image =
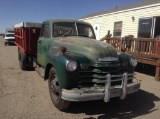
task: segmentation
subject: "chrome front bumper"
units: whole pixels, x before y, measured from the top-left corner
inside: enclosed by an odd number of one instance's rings
[[[94,87],[86,88],[74,89],[70,90],[62,89],[62,94],[61,98],[65,100],[72,101],[82,101],[97,100],[104,99],[104,102],[109,102],[110,98],[116,97],[120,97],[120,99],[124,99],[128,93],[129,94],[130,94],[135,92],[139,90],[140,86],[140,82],[137,80],[138,81],[133,83],[127,84],[127,83],[129,79],[134,78],[134,74],[123,73],[125,74],[121,75],[111,75],[109,73],[106,77],[106,80],[101,80],[97,81],[100,83],[104,82],[105,83],[105,87]],[[111,82],[115,82],[116,81],[122,81],[121,85],[113,86],[111,86]],[[112,78],[116,78],[116,80],[112,80]]]
[[[5,43],[12,43],[12,44],[16,41],[5,40]]]

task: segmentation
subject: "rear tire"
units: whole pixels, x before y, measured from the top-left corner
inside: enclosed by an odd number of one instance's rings
[[[18,55],[19,59],[19,63],[21,70],[27,70],[27,57],[26,53],[25,53],[20,50],[19,49]]]
[[[62,93],[62,91],[60,87],[59,82],[55,69],[53,67],[50,69],[49,76],[48,84],[49,88],[49,91],[52,102],[57,109],[59,110],[63,110],[67,108],[68,106],[69,108],[70,102],[65,100],[64,101],[61,97]]]

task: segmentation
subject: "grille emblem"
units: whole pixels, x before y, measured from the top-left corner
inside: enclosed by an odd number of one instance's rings
[[[84,64],[80,64],[81,69],[88,69],[89,67],[89,66]]]
[[[118,58],[114,57],[102,57],[104,58],[99,58],[100,63],[101,62],[106,62],[104,61],[109,62],[114,61],[118,61]]]

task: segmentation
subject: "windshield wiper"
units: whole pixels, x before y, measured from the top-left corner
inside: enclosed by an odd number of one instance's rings
[[[73,28],[71,28],[71,29],[62,35],[62,37],[64,37],[68,36],[71,32]]]

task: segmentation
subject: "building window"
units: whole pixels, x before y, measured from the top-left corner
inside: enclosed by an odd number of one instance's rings
[[[122,28],[122,21],[118,21],[120,22],[116,22],[115,21],[114,26],[113,36],[121,36]]]
[[[138,37],[146,38],[150,38],[152,34],[151,35],[152,31],[151,33],[152,29],[152,18],[148,18],[146,19],[140,19],[139,22],[138,35]]]

